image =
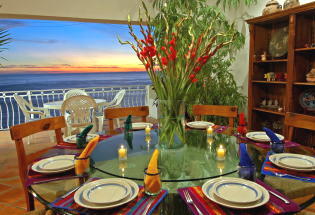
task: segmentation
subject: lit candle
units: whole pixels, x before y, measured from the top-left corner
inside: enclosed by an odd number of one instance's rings
[[[127,150],[122,144],[121,146],[118,150],[118,156],[120,160],[126,160],[127,158]]]
[[[146,135],[150,135],[150,133],[151,129],[149,125],[147,125],[145,129],[145,133]]]
[[[209,135],[209,136],[213,134],[213,131],[212,126],[209,126],[207,129],[207,135]]]
[[[151,140],[151,136],[146,136],[145,139],[146,143],[149,144],[150,144]]]
[[[213,141],[213,138],[211,137],[207,137],[207,142],[210,150],[211,150]]]
[[[217,156],[217,160],[224,160],[225,158],[226,149],[222,146],[224,145],[220,145],[217,149],[217,154],[216,152]]]

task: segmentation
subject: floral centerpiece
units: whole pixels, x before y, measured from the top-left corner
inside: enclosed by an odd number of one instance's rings
[[[225,33],[213,33],[215,20],[205,30],[196,36],[192,26],[186,30],[181,28],[186,20],[191,18],[189,15],[176,22],[175,27],[170,28],[166,19],[164,19],[165,25],[165,38],[159,38],[154,36],[154,28],[144,2],[143,5],[147,21],[145,27],[140,16],[140,32],[144,38],[139,38],[135,33],[130,21],[130,17],[128,17],[129,24],[128,25],[130,34],[135,41],[118,41],[122,44],[129,44],[135,52],[147,71],[157,95],[160,127],[159,139],[163,146],[170,148],[174,147],[176,142],[184,142],[184,129],[183,122],[184,116],[183,105],[187,99],[188,92],[193,84],[199,81],[198,74],[202,67],[223,47],[229,44],[233,41],[235,32],[233,30],[225,29]],[[181,34],[190,34],[190,40],[182,39]]]

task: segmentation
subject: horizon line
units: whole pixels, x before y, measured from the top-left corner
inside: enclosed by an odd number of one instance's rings
[[[54,71],[46,72],[39,72],[36,71],[32,72],[0,72],[0,75],[11,75],[28,74],[60,74],[91,74],[108,73],[120,73],[137,72],[148,72],[146,71],[108,71],[92,72],[58,72],[60,71],[52,72]]]

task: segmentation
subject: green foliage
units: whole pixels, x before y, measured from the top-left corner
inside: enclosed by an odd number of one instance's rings
[[[239,7],[242,2],[244,2],[246,6],[251,6],[249,5],[256,4],[257,2],[257,0],[217,0],[216,4],[218,5],[222,5],[225,10],[226,6],[228,6],[230,8],[235,8]]]
[[[0,52],[2,52],[8,49],[4,46],[7,45],[9,42],[10,44],[11,38],[9,36],[9,35],[8,31],[4,29],[0,29]],[[4,57],[0,57],[1,59],[6,60]]]
[[[208,37],[210,38],[219,32],[224,32],[225,36],[217,39],[218,44],[224,40],[233,40],[233,42],[222,48],[206,63],[197,76],[199,80],[190,88],[186,103],[191,104],[202,104],[225,105],[237,105],[241,110],[246,104],[246,97],[239,92],[240,91],[229,68],[235,59],[236,52],[244,45],[245,39],[243,35],[235,29],[233,24],[229,24],[222,12],[216,7],[207,5],[205,0],[174,0],[170,1],[164,0],[155,0],[153,6],[159,11],[153,22],[155,27],[154,32],[157,44],[162,45],[166,36],[166,27],[175,31],[180,32],[181,38],[181,45],[189,44],[192,38],[189,32],[196,37],[210,25],[213,25]],[[186,17],[186,21],[182,24],[180,30],[176,25],[177,21]],[[221,118],[210,119],[217,123],[224,123]],[[241,0],[221,0],[225,2],[238,2]],[[248,3],[256,0],[245,0]],[[168,26],[166,26],[164,20],[167,20]]]
[[[172,4],[173,3],[169,0],[154,0],[153,3],[153,7],[157,8],[161,9],[159,8],[165,7],[165,5],[169,3],[179,8],[189,9],[193,9],[207,2],[206,0],[175,0],[176,4]],[[249,6],[257,3],[257,0],[217,0],[216,3],[217,6],[221,4],[224,9],[228,6],[230,8],[237,8],[243,3],[247,6]]]

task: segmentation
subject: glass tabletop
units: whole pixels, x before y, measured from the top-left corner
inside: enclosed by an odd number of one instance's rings
[[[204,131],[198,130],[192,130],[187,133],[186,146],[179,149],[184,152],[178,153],[168,154],[164,158],[161,152],[160,165],[164,171],[162,187],[170,191],[166,198],[158,205],[153,214],[164,215],[170,215],[174,214],[189,215],[191,213],[176,191],[178,187],[200,186],[208,180],[201,177],[213,177],[218,176],[222,173],[232,177],[238,177],[236,172],[238,160],[237,155],[238,148],[237,139],[233,136],[228,136],[234,133],[233,129],[226,131],[227,135],[221,134],[215,135],[211,144]],[[144,131],[137,131],[133,133],[132,141],[130,143],[130,137],[125,139],[123,134],[112,137],[100,143],[98,147],[93,151],[92,158],[94,159],[96,168],[91,168],[90,177],[110,178],[117,177],[134,177],[135,182],[141,185],[143,180],[143,172],[157,143],[157,134],[151,130],[151,139],[149,147],[145,138]],[[315,202],[315,184],[297,180],[278,177],[260,175],[261,168],[269,149],[259,147],[248,142],[247,146],[251,157],[256,166],[257,176],[267,184],[278,190],[289,198],[294,199],[301,199],[297,202],[303,208]],[[81,184],[78,179],[65,179],[42,184],[32,185],[29,189],[36,197],[40,202],[49,207],[49,203]],[[288,152],[310,155],[314,156],[315,150],[305,146],[285,148]],[[216,148],[222,143],[226,149],[226,158],[223,163],[215,159],[216,153]],[[117,150],[123,144],[128,150],[128,157],[126,161],[119,161],[117,157]],[[59,214],[77,214],[69,210],[55,209]],[[168,164],[175,159],[183,159],[181,163],[175,161],[176,165]],[[172,167],[176,173],[170,173]],[[135,170],[137,165],[140,170]],[[190,148],[193,152],[187,152]]]
[[[124,134],[117,135],[105,140],[98,145],[92,154],[91,157],[94,162],[93,166],[99,171],[113,176],[127,178],[142,181],[144,174],[144,170],[147,166],[154,149],[158,148],[160,150],[159,161],[159,166],[161,170],[161,178],[163,182],[187,182],[213,178],[223,175],[230,174],[236,172],[239,160],[238,155],[238,147],[236,137],[223,134],[218,134],[208,137],[204,130],[187,130],[185,139],[186,143],[181,145],[175,149],[164,149],[159,147],[157,130],[151,131],[151,135],[146,135],[144,131],[140,130]],[[122,146],[127,149],[127,160],[120,160],[118,157],[118,151]],[[223,160],[217,160],[222,157],[217,158],[218,149],[224,151]]]

